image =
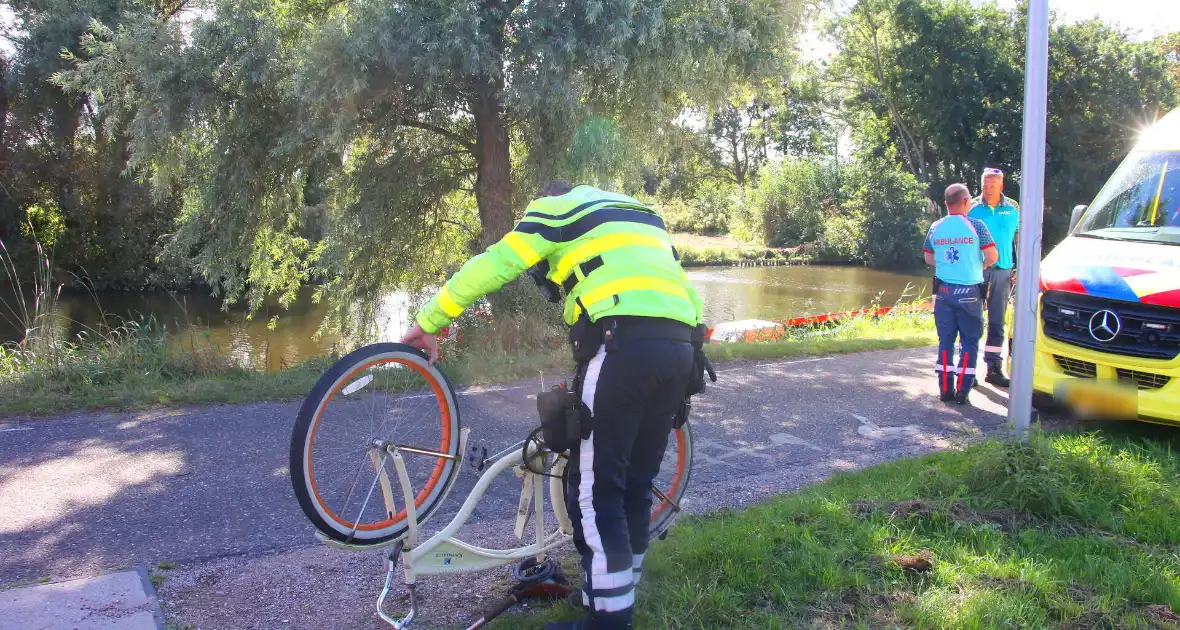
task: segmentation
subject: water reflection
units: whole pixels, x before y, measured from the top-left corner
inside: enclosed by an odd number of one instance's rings
[[[201,339],[171,337],[176,344],[206,343],[252,368],[274,370],[331,351],[340,340],[336,335],[317,336],[317,329],[329,312],[327,303],[315,304],[309,290],[285,310],[271,302],[251,319],[239,308],[224,309],[220,298],[201,292],[176,293],[160,292],[129,293],[63,294],[58,303],[58,332],[72,336],[101,328],[105,316],[107,324],[115,327],[125,318],[133,320],[153,316],[173,333],[195,325],[204,331]],[[882,305],[890,305],[902,297],[908,284],[915,295],[929,293],[929,275],[877,271],[859,267],[797,266],[787,267],[706,268],[691,270],[688,275],[705,302],[705,318],[711,324],[746,318],[780,319],[794,316],[861,308],[880,298]],[[410,301],[404,293],[388,295],[379,308],[376,325],[380,340],[397,340],[410,323]],[[0,341],[15,341],[21,337],[21,331],[0,317]],[[269,320],[277,315],[279,320],[274,330],[268,327]],[[0,293],[3,298],[11,300],[10,293]]]
[[[929,294],[930,276],[917,273],[886,272],[860,267],[812,266],[754,267],[694,270],[687,274],[700,293],[705,304],[705,320],[711,323],[751,318],[782,319],[801,315],[858,309],[879,300],[882,306],[890,306],[900,299],[916,299]],[[906,298],[907,284],[910,294]]]

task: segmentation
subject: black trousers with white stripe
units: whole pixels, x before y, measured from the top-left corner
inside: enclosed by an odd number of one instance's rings
[[[591,610],[589,627],[595,629],[631,628],[635,589],[647,547],[652,500],[651,487],[667,446],[673,418],[684,397],[692,365],[693,349],[689,343],[660,339],[631,339],[612,354],[602,348],[586,367],[580,394],[593,413],[593,430],[588,438],[571,449],[566,490],[567,507],[574,526],[574,543],[582,558],[585,573],[584,604]]]

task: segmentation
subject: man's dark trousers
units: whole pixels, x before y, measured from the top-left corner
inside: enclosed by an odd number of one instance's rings
[[[941,392],[970,391],[974,383],[979,343],[982,332],[982,296],[980,285],[958,285],[940,282],[935,296],[934,315],[939,341],[936,370]],[[957,369],[955,365],[955,346],[957,338],[961,350]]]
[[[581,557],[586,578],[582,602],[590,611],[588,629],[630,629],[636,588],[647,546],[652,504],[651,487],[661,465],[675,415],[684,399],[693,362],[693,348],[690,343],[665,339],[624,339],[616,352],[607,352],[603,346],[586,367],[581,389],[582,401],[591,408],[593,429],[589,437],[571,449],[567,470],[566,503],[574,529],[574,543]]]
[[[1006,310],[1012,286],[1012,278],[1013,270],[993,267],[984,270],[984,280],[988,287],[987,300],[987,333],[984,350],[985,354],[984,358],[987,365],[998,369],[1002,363],[1002,354],[1005,337],[1004,332]]]

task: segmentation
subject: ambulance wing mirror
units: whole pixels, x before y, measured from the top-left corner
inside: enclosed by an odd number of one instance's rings
[[[1067,234],[1072,234],[1088,206],[1086,205],[1077,205],[1073,209]]]

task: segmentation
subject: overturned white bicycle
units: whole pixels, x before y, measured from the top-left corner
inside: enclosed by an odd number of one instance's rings
[[[469,626],[476,629],[527,595],[550,592],[557,564],[545,553],[565,541],[574,531],[565,507],[562,479],[568,455],[547,450],[537,430],[516,444],[489,456],[484,448],[468,445],[470,429],[461,428],[459,408],[452,385],[417,349],[403,344],[383,343],[362,347],[339,360],[322,375],[301,406],[291,441],[290,468],[295,496],[323,542],[338,548],[356,550],[389,547],[385,585],[377,599],[378,616],[399,630],[408,627],[418,612],[417,588],[418,576],[479,571],[519,561],[513,572],[520,583],[505,601]],[[514,535],[523,542],[528,520],[532,519],[533,543],[510,549],[489,549],[463,542],[456,537],[495,478],[509,468],[523,481]],[[678,515],[689,480],[692,461],[692,435],[687,423],[673,432],[652,490],[651,537],[663,536]],[[482,474],[456,515],[444,528],[423,542],[418,529],[440,506],[455,483],[464,460]],[[397,620],[385,612],[384,606],[398,561],[402,560],[410,597],[408,614]],[[554,520],[546,520],[545,479]]]

